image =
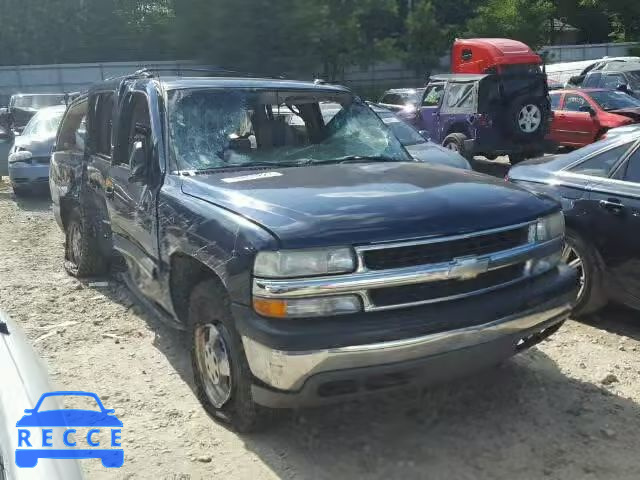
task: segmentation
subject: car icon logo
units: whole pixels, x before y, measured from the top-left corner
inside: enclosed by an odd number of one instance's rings
[[[26,409],[25,414],[16,424],[18,431],[18,447],[15,452],[15,464],[21,468],[34,468],[40,459],[69,459],[100,458],[104,467],[111,468],[120,468],[124,462],[124,453],[121,447],[121,430],[123,423],[116,417],[114,409],[106,409],[95,393],[79,391],[57,391],[43,394],[33,409]],[[82,397],[86,400],[95,400],[96,409],[62,409],[48,410],[43,407],[43,402],[50,397],[66,397],[64,396]],[[95,448],[82,448],[80,440],[72,442],[70,435],[75,434],[80,427],[88,429],[86,436],[87,447]],[[67,448],[53,448],[53,428],[64,433],[56,440],[61,440]],[[111,448],[100,448],[104,439],[97,438],[102,432],[110,430],[108,443]]]

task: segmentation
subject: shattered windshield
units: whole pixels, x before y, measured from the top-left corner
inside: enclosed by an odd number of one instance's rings
[[[344,93],[305,91],[246,90],[184,89],[169,92],[168,105],[169,132],[172,157],[179,170],[205,170],[218,168],[263,165],[288,166],[358,160],[395,161],[412,161],[410,157],[394,135],[368,107]],[[337,105],[336,114],[324,119],[319,105],[330,101]]]

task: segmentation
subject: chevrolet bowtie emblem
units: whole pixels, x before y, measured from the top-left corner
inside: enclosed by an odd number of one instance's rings
[[[474,256],[472,257],[463,257],[454,259],[450,266],[448,274],[449,278],[453,279],[466,280],[472,279],[488,271],[489,263],[489,258],[479,258]]]

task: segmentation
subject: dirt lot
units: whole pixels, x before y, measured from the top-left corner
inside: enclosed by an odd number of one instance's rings
[[[62,267],[63,237],[53,219],[47,199],[15,200],[6,184],[0,184],[0,305],[22,325],[49,367],[57,388],[96,391],[124,422],[125,467],[117,471],[103,469],[98,460],[83,461],[89,479],[128,478],[174,479],[221,478],[248,479],[414,479],[640,479],[640,317],[629,310],[610,308],[587,324],[571,321],[549,341],[496,369],[463,381],[422,392],[413,391],[342,406],[295,413],[268,433],[239,437],[213,422],[201,409],[194,396],[188,357],[183,338],[141,310],[123,287],[111,278],[107,287],[81,283],[67,276]]]

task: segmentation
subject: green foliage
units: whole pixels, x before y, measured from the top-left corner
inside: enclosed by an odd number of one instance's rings
[[[549,21],[553,16],[554,10],[553,6],[548,0],[488,0],[486,4],[479,7],[476,12],[476,16],[467,23],[468,35],[484,37],[490,36],[511,38],[520,40],[534,48],[541,46],[547,40]]]
[[[499,36],[520,39],[535,48],[554,38],[549,28],[553,17],[580,28],[582,40],[591,42],[640,40],[640,1],[634,0],[143,0],[0,0],[3,21],[0,30],[0,65],[139,60],[195,59],[228,68],[265,74],[286,74],[290,76],[318,74],[329,80],[340,80],[346,67],[356,65],[367,66],[381,60],[402,60],[420,73],[433,69],[456,36]]]
[[[422,0],[407,17],[406,24],[406,36],[407,40],[406,51],[406,62],[419,73],[424,73],[429,71],[438,64],[439,58],[448,50],[453,38],[453,29],[450,25],[442,27],[437,18],[433,3],[429,0]]]

